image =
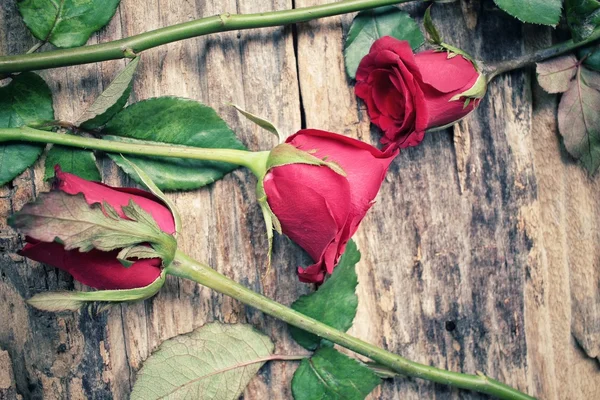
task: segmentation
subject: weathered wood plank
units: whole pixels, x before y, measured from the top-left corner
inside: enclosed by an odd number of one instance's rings
[[[3,255],[2,306],[0,315],[3,321],[15,322],[0,327],[0,337],[14,357],[18,388],[27,398],[126,398],[134,381],[134,373],[153,349],[165,339],[190,330],[216,318],[227,322],[248,321],[275,337],[285,335],[278,343],[278,351],[298,351],[287,335],[286,327],[229,299],[193,284],[172,279],[156,298],[149,302],[114,308],[107,314],[91,317],[84,313],[59,317],[28,310],[23,301],[37,291],[82,287],[62,273],[24,260],[13,253],[22,245],[5,224],[5,217],[19,208],[45,186],[41,181],[42,174],[39,166],[18,179],[12,192],[7,191],[3,199],[2,229],[6,251]],[[241,118],[225,104],[230,101],[270,118],[285,132],[292,133],[300,128],[300,112],[293,42],[290,28],[276,28],[261,31],[221,34],[174,44],[144,54],[134,88],[133,101],[161,95],[174,95],[195,98],[217,109],[250,148],[265,149],[277,143],[270,133],[261,131]],[[266,254],[256,250],[266,245],[262,218],[254,196],[255,179],[248,172],[236,171],[221,182],[204,190],[172,195],[184,214],[186,237],[181,245],[193,256],[207,261],[233,278],[288,304],[309,288],[299,284],[293,272],[303,255],[286,240],[277,240],[276,247],[279,256],[268,275],[265,270]],[[269,7],[231,2],[188,3],[157,2],[153,5],[124,0],[115,18],[92,42],[109,40],[170,24],[222,12],[256,12],[262,10],[292,8],[289,1],[276,2]],[[68,68],[42,73],[53,88],[57,118],[72,120],[95,98],[124,64],[119,62]],[[290,392],[288,380],[296,366],[276,363],[264,370],[247,391],[249,398],[273,398]],[[2,16],[3,53],[25,52],[32,43],[12,3]],[[125,182],[107,162],[103,169],[106,182],[116,184]]]
[[[374,207],[358,232],[358,245],[366,254],[360,266],[361,298],[359,314],[352,332],[408,357],[434,365],[472,372],[480,370],[545,399],[590,398],[600,396],[599,366],[579,350],[571,336],[571,320],[575,335],[582,336],[589,355],[597,358],[599,260],[597,243],[598,227],[598,178],[590,179],[562,150],[555,125],[556,98],[543,94],[532,80],[531,71],[513,73],[495,81],[476,114],[451,132],[429,135],[420,147],[406,150],[398,157]],[[364,104],[357,104],[346,79],[340,57],[343,38],[352,19],[340,16],[323,23],[310,23],[299,28],[298,57],[301,92],[308,126],[340,131],[362,139],[377,138],[370,130]],[[486,61],[506,58],[550,44],[550,29],[524,27],[492,6],[491,2],[464,1],[460,4],[438,5],[433,12],[446,39]],[[372,398],[452,398],[460,394],[423,382],[398,380],[385,386]],[[421,16],[426,5],[402,7]],[[558,206],[559,220],[552,220],[550,200]],[[542,231],[556,228],[561,234],[550,238]],[[524,37],[543,38],[535,43],[525,43]],[[573,194],[557,200],[557,192]],[[360,123],[354,114],[347,115],[348,108],[356,110]],[[300,6],[319,3],[309,0],[300,2]],[[315,84],[321,78],[327,85]]]
[[[7,351],[0,349],[0,400],[22,399],[22,396],[18,395],[16,391],[16,387],[14,377],[11,360],[9,355]]]
[[[392,166],[375,207],[365,219],[356,237],[364,258],[358,266],[360,309],[351,333],[418,361],[467,372],[479,370],[545,399],[587,399],[600,397],[598,358],[600,261],[598,246],[599,177],[590,179],[565,153],[557,134],[555,120],[556,98],[542,93],[528,71],[513,73],[495,81],[477,113],[453,130],[428,136],[420,147],[404,151]],[[213,320],[250,322],[274,338],[279,353],[300,353],[281,323],[194,284],[171,279],[157,297],[143,303],[116,307],[104,314],[48,314],[29,309],[23,300],[42,290],[83,288],[62,272],[27,261],[14,253],[22,244],[5,223],[5,217],[46,188],[39,164],[0,193],[0,344],[11,356],[17,391],[25,398],[126,398],[144,359],[164,340]],[[371,130],[363,104],[357,103],[343,69],[341,46],[352,17],[344,16],[298,25],[295,51],[292,27],[219,34],[164,46],[144,54],[134,86],[133,102],[162,94],[195,98],[217,109],[251,149],[268,149],[276,139],[239,117],[226,103],[231,101],[274,122],[287,135],[303,126],[332,130],[376,143],[377,133]],[[254,193],[255,178],[240,169],[207,189],[171,195],[184,215],[183,249],[245,285],[287,304],[311,289],[295,279],[294,268],[308,261],[304,254],[286,238],[276,238],[274,266],[267,272],[264,227]],[[436,6],[434,13],[445,36],[484,60],[509,57],[550,43],[550,29],[525,27],[493,8],[491,1],[470,1]],[[265,4],[231,0],[199,2],[123,0],[115,19],[90,42],[111,40],[178,22],[222,12],[253,12],[292,8],[292,1],[278,0]],[[118,61],[42,72],[53,88],[57,118],[73,120],[101,91],[125,63]],[[289,399],[294,363],[275,363],[264,368],[245,391],[245,399]],[[481,398],[417,380],[399,378],[374,391],[371,399]],[[10,55],[26,51],[33,43],[11,1],[0,12],[0,52]],[[101,166],[107,184],[129,183],[108,161]],[[421,17],[426,5],[403,7]],[[318,4],[323,0],[297,0],[295,6]],[[573,333],[585,351],[578,348]],[[535,35],[539,40],[523,41]]]

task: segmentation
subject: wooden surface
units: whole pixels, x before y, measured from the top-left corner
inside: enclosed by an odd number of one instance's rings
[[[541,91],[530,70],[504,75],[492,83],[477,112],[453,130],[428,135],[419,147],[403,151],[393,164],[377,200],[355,237],[364,258],[358,265],[360,303],[357,317],[350,333],[417,361],[464,372],[480,371],[543,399],[600,399],[600,177],[591,178],[566,154],[556,130],[557,98]],[[126,399],[142,362],[163,340],[198,327],[209,321],[248,322],[273,337],[278,353],[293,354],[301,352],[282,323],[192,283],[171,279],[155,298],[141,303],[120,306],[100,315],[81,313],[52,314],[34,311],[23,302],[38,291],[83,288],[66,274],[15,255],[23,242],[5,225],[5,218],[46,188],[40,163],[0,190],[0,349],[0,398],[51,399]],[[219,34],[173,44],[143,53],[131,101],[166,95],[190,97],[215,107],[251,149],[269,149],[276,139],[242,119],[225,103],[231,101],[274,122],[288,136],[303,126],[335,131],[375,143],[379,134],[370,128],[364,105],[357,102],[343,68],[342,45],[352,17],[347,15],[289,27]],[[266,271],[266,242],[261,214],[254,195],[255,178],[246,171],[238,170],[206,189],[171,195],[184,216],[183,249],[234,279],[287,305],[312,288],[297,281],[294,268],[309,261],[299,248],[283,237],[275,238],[274,267]],[[552,29],[522,25],[493,7],[492,1],[465,0],[436,6],[433,14],[448,42],[464,48],[480,59],[498,60],[551,44]],[[102,42],[221,12],[255,12],[292,8],[292,0],[252,1],[123,0],[113,21],[89,42]],[[123,60],[41,72],[53,89],[56,117],[74,121],[124,65]],[[414,379],[399,378],[385,382],[369,399],[477,399],[483,397]],[[295,363],[273,363],[265,367],[247,388],[243,399],[291,399],[290,382]],[[34,44],[11,0],[0,5],[0,54],[23,53]],[[105,183],[130,184],[108,160],[101,165]],[[426,4],[403,7],[421,18]],[[295,0],[295,7],[317,4],[324,0]]]

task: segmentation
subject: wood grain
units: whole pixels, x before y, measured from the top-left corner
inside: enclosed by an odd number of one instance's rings
[[[360,308],[351,333],[415,360],[445,368],[473,373],[479,370],[542,399],[600,399],[600,225],[600,178],[591,178],[566,154],[556,130],[556,97],[547,95],[535,84],[531,70],[508,74],[494,81],[476,113],[454,129],[428,135],[421,146],[403,151],[393,164],[377,200],[355,237],[364,257],[358,265]],[[250,323],[274,338],[277,353],[294,354],[304,351],[295,345],[283,323],[192,283],[171,279],[156,297],[146,302],[116,307],[105,313],[48,314],[28,308],[24,300],[37,292],[61,289],[85,289],[64,273],[17,256],[22,240],[5,224],[5,217],[47,188],[40,163],[0,190],[0,348],[0,368],[10,355],[16,390],[24,399],[126,399],[142,362],[162,341],[213,320]],[[197,99],[215,108],[251,149],[269,149],[276,138],[241,118],[225,104],[231,101],[274,122],[287,136],[304,127],[332,130],[375,143],[379,133],[370,126],[363,103],[357,102],[343,68],[342,47],[352,16],[342,16],[289,27],[218,34],[168,45],[143,54],[131,101],[169,94]],[[287,305],[313,288],[298,282],[293,270],[309,261],[305,254],[285,237],[276,237],[273,268],[266,270],[266,237],[254,193],[255,177],[239,169],[220,181],[199,191],[170,194],[184,216],[183,250],[249,287]],[[551,44],[551,29],[524,26],[495,8],[492,1],[466,0],[457,3],[436,5],[433,15],[446,39],[484,60],[499,60]],[[258,12],[319,4],[324,0],[274,0],[268,3],[243,1],[123,0],[113,21],[89,42],[103,42],[171,24],[223,12]],[[41,72],[53,89],[56,117],[74,121],[124,65],[123,60]],[[297,364],[279,362],[265,366],[244,392],[244,399],[291,399],[290,381]],[[483,398],[414,379],[399,378],[385,382],[369,399]],[[0,8],[0,53],[21,54],[34,44],[12,1]],[[132,184],[107,160],[102,165],[103,179],[110,184]],[[402,7],[421,18],[426,4]]]
[[[7,351],[0,349],[0,400],[21,399],[23,397],[16,393],[16,388],[12,366],[12,363],[9,355]]]

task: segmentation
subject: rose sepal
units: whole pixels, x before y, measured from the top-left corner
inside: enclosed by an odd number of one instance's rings
[[[326,158],[321,159],[312,155],[318,150],[316,149],[308,151],[301,150],[288,143],[284,143],[277,146],[272,149],[267,160],[267,171],[275,167],[293,164],[304,164],[329,167],[332,170],[342,176],[346,176],[346,173],[338,163],[332,161],[328,161]]]
[[[279,144],[283,143],[285,139],[282,134],[275,125],[275,124],[267,120],[249,112],[243,109],[237,105],[232,103],[227,103],[235,109],[241,114],[249,120],[258,126],[267,131],[273,134],[278,138]]]
[[[460,55],[472,63],[475,69],[479,71],[480,70],[478,66],[477,61],[469,54],[460,48],[456,47],[444,42],[441,42],[437,50],[438,51],[446,51],[448,54],[448,60],[459,55]]]
[[[268,204],[267,197],[264,187],[263,179],[258,180],[256,191],[257,199],[261,209],[266,228],[268,244],[267,263],[267,268],[270,268],[273,244],[273,236],[274,238],[273,230],[277,231],[280,235],[282,232],[281,223]]]
[[[148,174],[147,174],[133,162],[129,160],[121,154],[122,159],[129,165],[135,174],[137,174],[140,180],[144,185],[152,194],[158,198],[168,207],[172,214],[174,219],[175,231],[172,235],[176,238],[181,228],[181,217],[175,205],[160,189],[152,180]]]
[[[101,290],[88,292],[70,291],[63,291],[39,293],[27,300],[28,304],[37,309],[50,312],[69,311],[77,311],[87,303],[93,302],[116,303],[137,301],[144,300],[153,296],[157,293],[164,284],[166,279],[166,269],[163,269],[159,277],[153,282],[147,286],[133,289],[113,290]]]
[[[466,59],[472,63],[475,68],[479,71],[476,60],[473,57],[463,50],[444,42],[431,17],[431,9],[434,5],[430,5],[426,10],[424,16],[423,23],[428,36],[428,41],[438,52],[446,51],[448,54],[448,60],[461,54]]]
[[[480,73],[479,77],[477,79],[471,88],[467,90],[452,97],[449,101],[457,101],[462,98],[466,98],[465,103],[463,108],[465,108],[469,105],[471,100],[480,99],[484,97],[487,91],[487,79],[485,75]]]
[[[442,41],[441,36],[438,31],[433,22],[431,15],[431,9],[433,5],[430,5],[426,10],[424,15],[423,24],[427,34],[427,41],[431,44],[437,46],[441,46],[443,42]]]
[[[138,176],[140,180],[148,190],[168,207],[173,216],[175,228],[173,235],[168,235],[170,239],[151,247],[136,245],[124,248],[119,252],[118,257],[119,261],[126,267],[130,266],[133,262],[129,259],[136,258],[138,259],[160,257],[163,261],[163,267],[167,267],[173,260],[177,247],[176,239],[181,227],[181,217],[175,205],[160,189],[144,171],[135,164],[122,155],[122,158]]]

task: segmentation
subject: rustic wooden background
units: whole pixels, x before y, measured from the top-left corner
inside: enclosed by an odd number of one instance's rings
[[[393,163],[377,202],[355,237],[364,257],[358,266],[360,303],[352,334],[420,362],[471,373],[479,370],[542,399],[600,399],[600,177],[591,178],[566,154],[556,129],[557,98],[543,93],[529,70],[509,74],[494,81],[476,113],[453,130],[428,135],[419,147],[405,150]],[[293,343],[284,324],[195,284],[172,279],[152,301],[116,307],[98,316],[85,313],[50,314],[28,308],[24,299],[45,290],[83,289],[63,272],[24,259],[15,254],[23,243],[5,223],[5,218],[46,188],[40,163],[0,190],[0,349],[0,398],[13,399],[18,392],[24,399],[126,399],[142,362],[163,340],[198,327],[209,321],[249,322],[274,338],[279,354],[303,351]],[[217,109],[251,149],[267,149],[275,144],[274,138],[239,117],[226,103],[231,101],[276,123],[288,136],[303,126],[332,130],[375,143],[378,134],[370,128],[364,105],[357,102],[343,68],[342,46],[352,15],[287,27],[220,34],[171,44],[143,54],[131,101],[171,94],[197,99]],[[285,237],[275,239],[274,267],[267,273],[264,227],[254,193],[255,177],[240,169],[210,187],[191,192],[171,194],[184,216],[183,249],[234,279],[287,305],[312,288],[296,281],[294,268],[309,259]],[[507,58],[551,44],[555,33],[550,28],[525,26],[495,8],[491,0],[464,0],[435,6],[434,15],[448,41],[487,61]],[[286,9],[317,4],[324,0],[273,0],[266,2],[236,0],[123,0],[113,21],[89,42],[103,42],[180,22],[224,12],[243,13]],[[125,64],[123,60],[41,72],[53,89],[56,114],[62,120],[75,120]],[[386,381],[369,399],[483,398],[416,379],[399,378]],[[296,363],[273,363],[263,368],[246,390],[244,399],[291,399],[290,382]],[[24,53],[34,42],[16,10],[14,0],[0,4],[0,54]],[[101,164],[105,183],[130,184],[108,161]],[[427,4],[402,7],[420,19]]]

